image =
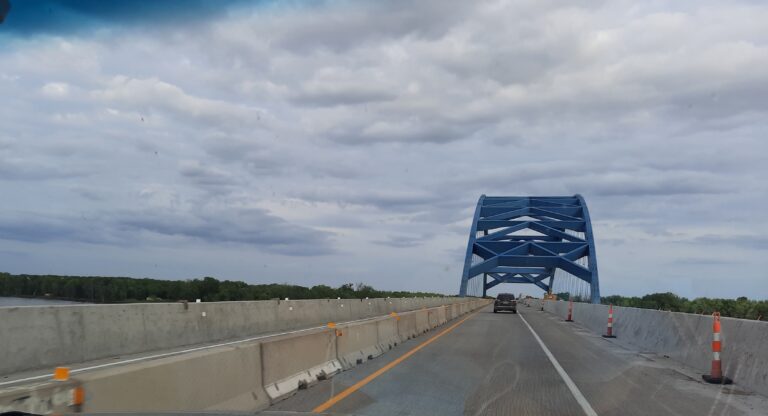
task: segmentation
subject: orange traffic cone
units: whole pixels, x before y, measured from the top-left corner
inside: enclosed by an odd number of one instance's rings
[[[721,359],[720,355],[722,347],[722,342],[720,336],[721,329],[720,318],[720,312],[713,312],[713,338],[712,345],[713,359],[711,363],[711,371],[709,375],[702,375],[702,377],[706,382],[714,384],[731,384],[732,380],[723,376],[722,371]]]
[[[603,337],[608,338],[617,338],[613,335],[612,331],[613,325],[613,310],[612,305],[613,304],[609,305],[608,319],[607,326],[607,331],[605,335],[603,335]]]
[[[573,304],[572,300],[569,300],[568,316],[566,320],[564,321],[569,322],[573,322],[572,318]]]

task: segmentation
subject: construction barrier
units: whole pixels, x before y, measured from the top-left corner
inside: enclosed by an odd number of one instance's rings
[[[11,388],[0,391],[0,415],[9,412],[17,412],[21,411],[32,414],[67,414],[82,411],[83,395],[82,385],[78,380],[49,381]]]
[[[190,411],[214,408],[218,410],[235,411],[245,408],[264,408],[271,402],[264,389],[261,362],[261,343],[251,342],[147,361],[125,366],[120,366],[79,374],[75,378],[81,382],[85,393],[83,412],[116,412],[129,410],[133,412]]]
[[[324,329],[310,332],[277,337],[263,342],[261,347],[264,388],[273,402],[283,399],[293,394],[300,388],[307,387],[315,383],[320,379],[331,377],[342,370],[342,366],[337,354],[336,329]]]
[[[721,358],[722,347],[720,315],[719,312],[714,312],[712,316],[713,318],[713,333],[712,348],[713,358],[711,364],[710,374],[701,375],[706,382],[714,384],[731,384],[732,380],[723,376]]]
[[[608,319],[607,323],[606,332],[603,336],[605,338],[616,338],[613,334],[613,308],[612,304],[610,305],[609,306],[608,315]]]
[[[0,390],[0,411],[23,411],[38,414],[85,412],[148,412],[171,411],[252,411],[261,410],[339,372],[374,358],[399,344],[447,321],[447,312],[460,305],[435,305],[435,308],[385,315],[363,321],[346,323],[327,322],[324,327],[252,341],[87,372],[69,378],[66,369],[56,371],[56,376],[62,380]],[[462,302],[464,312],[468,312],[489,304],[487,300],[473,299]]]
[[[336,339],[337,347],[337,356],[344,369],[348,369],[354,366],[379,356],[386,350],[382,349],[379,341],[378,328],[378,322],[366,322],[347,325],[340,329]]]
[[[416,325],[417,335],[425,333],[431,329],[429,320],[429,316],[427,310],[421,310],[413,312],[416,318]]]
[[[377,341],[379,346],[382,351],[387,351],[398,345],[402,341],[398,333],[398,321],[393,316],[388,319],[381,319],[376,321],[377,333]]]
[[[13,334],[13,336],[0,336],[0,353],[14,358],[0,361],[0,376],[26,371],[120,356],[235,339],[320,325],[330,322],[343,322],[385,315],[391,312],[403,312],[451,304],[455,308],[464,300],[460,298],[393,298],[243,301],[234,302],[102,304],[8,307],[0,307],[0,334]]]
[[[414,313],[408,314],[403,314],[397,317],[398,319],[397,324],[398,330],[398,334],[403,341],[410,339],[416,336],[420,333],[417,327],[417,319]]]

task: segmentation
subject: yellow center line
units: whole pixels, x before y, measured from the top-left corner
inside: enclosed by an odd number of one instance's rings
[[[320,413],[325,411],[375,379],[382,374],[388,371],[431,343],[450,332],[464,322],[476,315],[480,311],[477,311],[457,322],[431,338],[423,342],[399,357],[338,394],[332,397],[327,401],[316,407],[311,411],[314,413]]]

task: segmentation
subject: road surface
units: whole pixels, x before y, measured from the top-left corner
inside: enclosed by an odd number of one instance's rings
[[[380,416],[401,415],[676,415],[768,415],[768,399],[742,391],[737,386],[715,386],[702,383],[699,375],[662,357],[630,351],[548,313],[521,306],[518,314],[496,314],[488,307],[400,345],[382,356],[335,376],[274,405],[262,413],[266,416],[292,414],[297,412]]]

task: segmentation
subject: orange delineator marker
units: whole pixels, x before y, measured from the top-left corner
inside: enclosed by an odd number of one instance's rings
[[[84,403],[85,395],[84,390],[82,386],[77,386],[79,387],[75,387],[72,391],[72,396],[70,404],[72,406],[80,406]]]
[[[613,335],[612,331],[613,325],[613,310],[612,305],[613,304],[609,305],[609,309],[607,327],[607,331],[605,335],[603,335],[603,337],[608,338],[617,338]]]
[[[720,316],[720,312],[713,312],[713,338],[712,345],[713,359],[711,363],[711,371],[709,375],[702,375],[702,377],[706,382],[714,384],[731,384],[732,380],[723,376],[722,371],[721,359],[720,355],[722,348],[722,343],[720,335],[721,331]]]
[[[60,381],[67,381],[69,378],[69,368],[65,367],[56,367],[53,374],[53,380]]]
[[[572,316],[573,306],[573,301],[571,300],[569,300],[568,316],[566,320],[564,321],[569,322],[573,322]]]

